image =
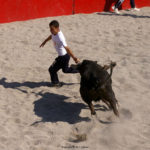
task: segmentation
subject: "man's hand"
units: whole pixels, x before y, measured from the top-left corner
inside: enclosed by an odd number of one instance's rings
[[[81,61],[77,58],[75,57],[73,58],[75,62],[75,63],[79,63]]]
[[[45,43],[46,44],[45,40],[40,46],[40,47],[44,47]]]

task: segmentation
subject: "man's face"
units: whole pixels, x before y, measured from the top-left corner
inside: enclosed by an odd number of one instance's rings
[[[54,35],[56,35],[59,31],[59,27],[57,28],[53,26],[50,26],[50,32]]]

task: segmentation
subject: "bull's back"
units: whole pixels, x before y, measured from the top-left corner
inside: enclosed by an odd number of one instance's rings
[[[93,100],[97,101],[100,100],[101,97],[103,93],[103,90],[101,90],[101,87],[109,76],[108,72],[101,67],[100,65],[96,64],[92,64],[91,66],[90,64],[86,72],[86,76],[81,76],[80,89],[80,93],[83,100],[87,102],[87,101],[91,101]],[[109,79],[106,84],[107,86],[111,84],[111,79]]]

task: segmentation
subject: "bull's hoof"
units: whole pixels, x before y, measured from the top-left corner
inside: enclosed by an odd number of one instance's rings
[[[91,115],[96,115],[96,112],[91,112]]]

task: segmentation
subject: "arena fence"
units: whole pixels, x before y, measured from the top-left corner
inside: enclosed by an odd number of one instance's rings
[[[20,21],[38,18],[53,16],[68,15],[74,14],[77,13],[89,13],[107,11],[111,11],[111,6],[117,1],[115,0],[0,0],[0,23],[5,23],[15,21]],[[135,0],[136,6],[140,8],[141,7],[150,6],[150,0]],[[130,0],[125,0],[122,6],[122,9],[125,9],[130,8]]]

